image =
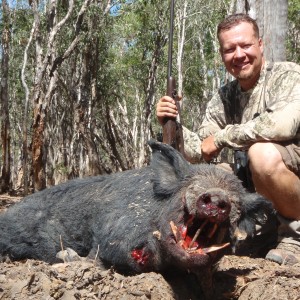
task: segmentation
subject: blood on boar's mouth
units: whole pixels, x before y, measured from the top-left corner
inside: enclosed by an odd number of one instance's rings
[[[216,223],[212,223],[207,219],[191,221],[195,218],[192,215],[188,223],[177,226],[175,224],[172,220],[170,223],[171,231],[172,231],[174,239],[177,245],[184,249],[187,253],[192,254],[196,254],[205,255],[212,252],[228,247],[231,243],[218,243],[219,240],[223,240],[224,235],[223,228],[219,231],[218,230],[219,225]]]
[[[190,213],[186,212],[182,223],[176,225],[172,220],[170,223],[171,231],[176,244],[186,251],[189,254],[194,254],[205,255],[222,249],[230,245],[230,243],[222,243],[226,234],[226,228],[222,227],[222,223],[228,220],[231,207],[230,203],[223,191],[216,189],[201,194],[196,202],[196,206],[193,210],[194,213]]]

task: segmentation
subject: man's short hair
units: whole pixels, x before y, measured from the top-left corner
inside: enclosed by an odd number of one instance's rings
[[[254,31],[256,37],[259,38],[259,29],[256,20],[252,19],[249,15],[242,13],[237,13],[239,14],[235,14],[227,16],[222,22],[220,22],[217,28],[217,37],[219,38],[221,32],[224,31],[228,30],[237,25],[243,22],[245,22],[251,24],[252,24]]]

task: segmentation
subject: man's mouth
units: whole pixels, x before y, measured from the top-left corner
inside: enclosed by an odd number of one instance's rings
[[[249,62],[245,62],[241,63],[237,63],[232,66],[236,69],[243,70],[245,69],[250,65]]]

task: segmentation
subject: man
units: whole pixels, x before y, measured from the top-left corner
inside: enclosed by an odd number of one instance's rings
[[[300,262],[300,146],[299,142],[300,132],[299,128],[300,118],[300,66],[293,63],[285,62],[272,63],[265,61],[263,53],[263,42],[259,35],[257,23],[246,14],[236,14],[228,17],[219,24],[217,32],[222,60],[228,72],[237,79],[222,87],[208,104],[205,117],[198,133],[193,133],[184,127],[185,152],[188,159],[192,162],[200,162],[202,158],[208,162],[216,156],[225,147],[248,150],[249,163],[253,181],[256,191],[263,195],[273,203],[279,214],[279,242],[277,248],[269,251],[266,258],[282,264],[292,264]],[[159,121],[162,125],[165,117],[176,117],[177,111],[173,99],[164,95],[157,104],[157,116]]]

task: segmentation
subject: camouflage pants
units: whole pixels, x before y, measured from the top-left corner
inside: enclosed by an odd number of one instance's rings
[[[280,153],[284,162],[288,169],[295,173],[296,175],[300,176],[300,147],[298,144],[289,142],[285,142],[281,143],[274,143],[275,146]]]

